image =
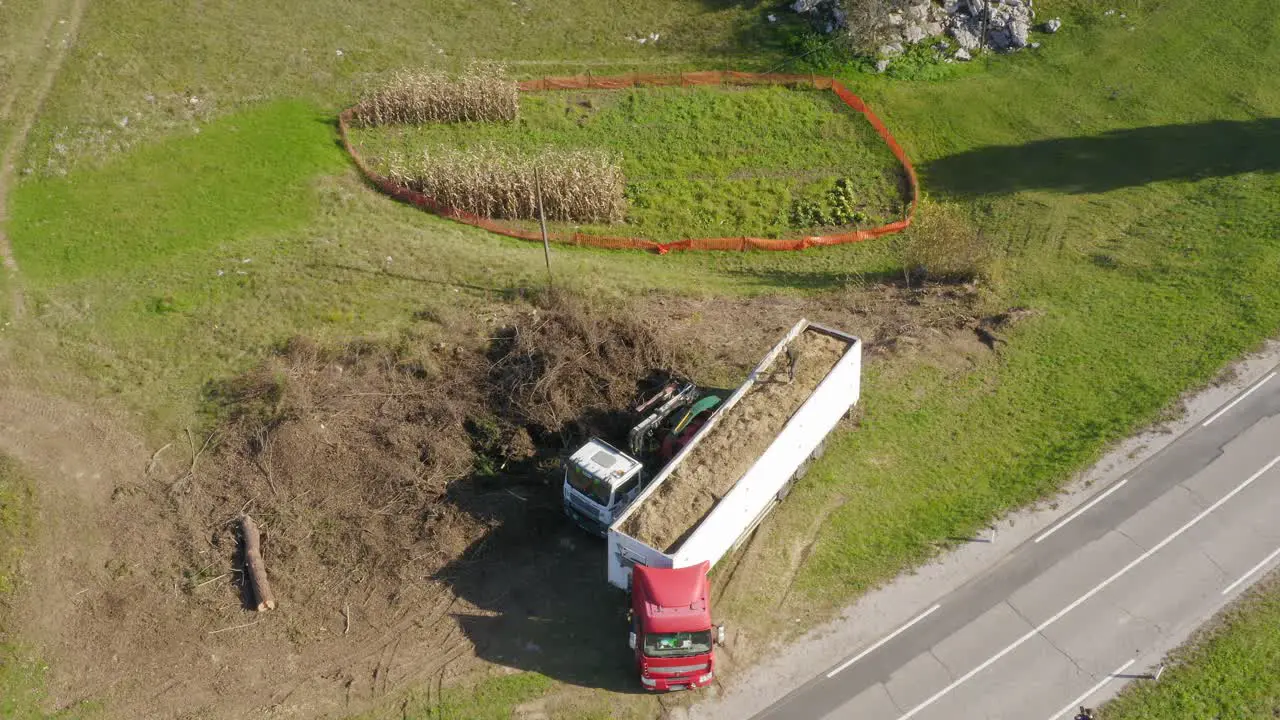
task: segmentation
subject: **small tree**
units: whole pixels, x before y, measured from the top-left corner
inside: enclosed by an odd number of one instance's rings
[[[951,202],[922,202],[913,225],[905,232],[895,238],[894,244],[908,284],[915,285],[926,281],[944,283],[966,283],[986,277],[992,271],[993,253],[986,237],[971,224],[961,207]]]

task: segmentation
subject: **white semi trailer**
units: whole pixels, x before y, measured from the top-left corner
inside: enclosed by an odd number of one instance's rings
[[[708,562],[712,565],[744,539],[782,498],[841,418],[850,412],[860,396],[861,340],[845,333],[801,320],[774,346],[742,384],[716,410],[696,436],[670,461],[608,529],[608,578],[617,588],[628,589],[632,565],[642,564],[652,568],[681,568]],[[732,414],[736,405],[785,355],[787,348],[803,333],[818,333],[842,341],[848,348],[770,444],[705,517],[692,519],[698,526],[675,548],[668,553],[631,537],[622,529],[633,515],[642,511],[647,501],[655,496],[691,453],[716,432],[722,419]]]
[[[631,593],[632,630],[630,639],[643,685],[651,691],[700,687],[712,681],[714,658],[711,648],[719,634],[711,623],[707,571],[746,538],[787,494],[794,482],[822,450],[826,437],[856,404],[860,393],[861,343],[858,337],[801,320],[775,345],[743,383],[717,409],[694,438],[647,484],[642,492],[610,526],[607,533],[608,582]],[[659,497],[665,485],[692,453],[723,429],[724,422],[740,422],[742,418],[733,418],[735,407],[758,383],[776,378],[781,363],[797,358],[788,348],[808,332],[832,338],[843,345],[843,352],[764,450],[706,513],[689,514],[688,526],[673,529],[674,543],[658,548],[625,532],[629,521]]]

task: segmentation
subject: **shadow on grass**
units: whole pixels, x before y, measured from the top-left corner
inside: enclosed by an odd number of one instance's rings
[[[928,164],[923,173],[932,192],[956,196],[975,196],[1031,190],[1052,190],[1070,193],[1095,193],[1167,180],[1196,180],[1254,172],[1280,172],[1280,117],[1246,121],[1217,121],[1193,124],[1158,126],[1109,132],[1101,135],[1047,140],[1015,146],[990,146],[946,157]]]
[[[879,271],[860,273],[847,271],[752,269],[754,270],[731,270],[725,273],[738,279],[739,285],[766,287],[772,289],[788,289],[808,291],[827,291],[843,289],[852,286],[881,285],[896,287],[906,287],[906,279],[901,271]]]
[[[739,64],[731,69],[779,72],[795,72],[808,70],[795,61],[803,56],[818,48],[806,46],[806,39],[815,35],[814,24],[810,17],[796,13],[790,9],[791,3],[774,0],[702,0],[701,4],[708,12],[715,13],[739,9],[746,11],[730,34],[716,49],[725,56],[741,58]]]
[[[588,536],[564,520],[556,493],[549,486],[517,485],[480,492],[474,487],[451,493],[453,502],[470,514],[502,523],[435,576],[478,611],[457,612],[454,616],[480,658],[498,665],[535,672],[567,684],[626,693],[642,693],[627,643],[626,595],[608,584],[605,575],[605,547],[602,540]]]

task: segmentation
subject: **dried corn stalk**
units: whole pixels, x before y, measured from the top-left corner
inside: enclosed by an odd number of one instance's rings
[[[489,146],[470,150],[442,149],[426,152],[416,160],[394,155],[387,160],[388,175],[399,183],[432,197],[449,207],[485,217],[507,219],[537,219],[537,201],[534,167],[539,171],[547,219],[553,221],[593,223],[622,223],[626,213],[625,178],[618,161],[605,152],[590,150],[545,150],[535,155],[514,155]]]
[[[519,106],[519,90],[516,82],[507,77],[504,66],[494,63],[473,63],[461,75],[451,76],[441,71],[396,72],[387,83],[364,98],[353,108],[353,118],[359,124],[367,126],[394,124],[421,124],[431,122],[495,121],[510,122],[517,118]]]

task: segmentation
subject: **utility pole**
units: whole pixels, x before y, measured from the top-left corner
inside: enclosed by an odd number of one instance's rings
[[[546,224],[541,183],[539,170],[536,165],[534,166],[535,185],[537,196],[537,205],[541,232],[544,248],[544,254],[548,276],[548,283],[549,287],[553,286],[553,282],[550,259],[549,240]]]

